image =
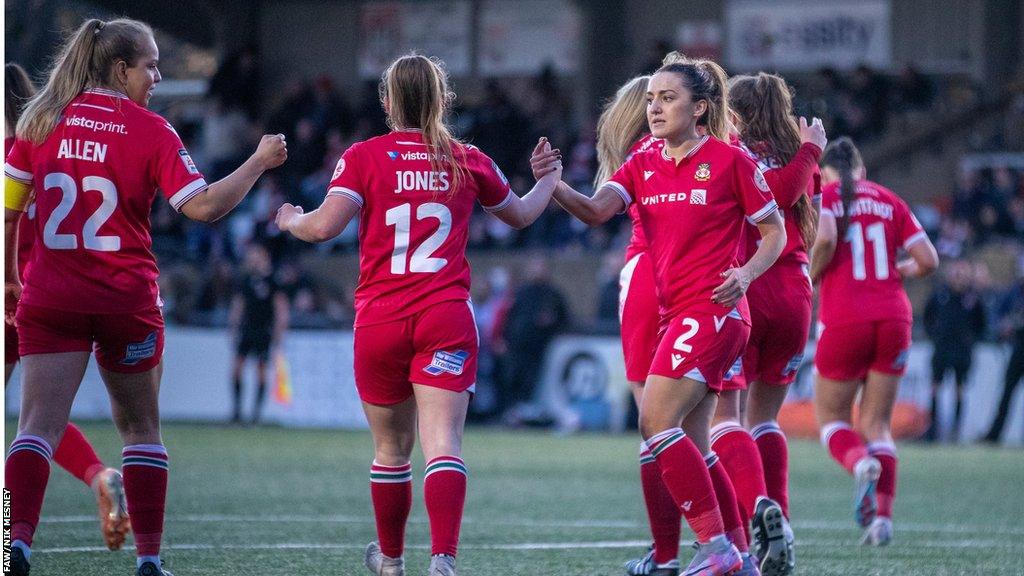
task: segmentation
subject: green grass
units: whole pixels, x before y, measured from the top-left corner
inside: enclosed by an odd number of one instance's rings
[[[171,425],[165,427],[165,440],[171,456],[171,479],[163,556],[177,576],[226,575],[362,575],[362,549],[374,536],[368,485],[371,445],[368,433],[229,428]],[[620,575],[622,562],[641,553],[648,536],[636,471],[637,438],[631,435],[556,437],[547,434],[470,429],[464,455],[471,472],[458,567],[462,576]],[[794,442],[791,456],[792,508],[798,543],[798,575],[897,575],[1024,574],[1024,452],[1006,449],[902,446],[894,546],[883,549],[860,548],[849,505],[851,481],[816,443]],[[90,491],[63,471],[53,471],[33,556],[33,576],[133,574],[133,554],[128,551],[113,553],[102,550]],[[415,501],[408,536],[407,564],[409,576],[423,576],[428,559],[429,536],[421,496],[422,458],[414,459]],[[110,424],[93,423],[83,427],[107,462],[119,462],[119,444]],[[7,421],[7,444],[13,436],[14,422]]]

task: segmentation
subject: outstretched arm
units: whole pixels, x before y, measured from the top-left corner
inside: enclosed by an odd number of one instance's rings
[[[204,222],[214,222],[230,212],[246,195],[261,175],[266,171],[280,166],[287,158],[287,150],[284,135],[264,135],[255,152],[235,171],[209,186],[205,190],[189,200],[181,207],[181,212],[191,219]]]
[[[342,232],[354,216],[359,212],[360,206],[354,201],[345,195],[329,194],[319,208],[309,213],[305,213],[301,207],[286,203],[279,208],[276,218],[277,225],[281,231],[289,232],[298,239],[313,243],[324,242],[333,238]]]

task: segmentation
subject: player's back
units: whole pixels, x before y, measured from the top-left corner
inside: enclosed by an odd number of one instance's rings
[[[511,193],[508,182],[494,163],[476,148],[455,143],[452,152],[463,169],[457,189],[447,158],[438,158],[423,142],[423,135],[417,131],[397,131],[353,145],[343,156],[335,171],[329,193],[343,195],[361,205],[360,226],[360,276],[355,295],[356,326],[401,319],[438,302],[469,299],[470,266],[465,254],[474,202],[479,200],[485,209],[493,211],[505,206]]]
[[[31,180],[35,194],[33,222],[37,240],[32,251],[32,272],[27,281],[22,301],[32,305],[94,313],[133,312],[158,303],[157,268],[151,249],[149,215],[157,186],[162,187],[176,209],[207,186],[169,123],[116,92],[93,88],[82,93],[65,108],[51,134],[37,147],[19,139],[8,157],[7,174]]]
[[[888,319],[911,319],[911,309],[897,269],[897,250],[926,237],[919,224],[904,201],[891,191],[871,181],[861,180],[856,182],[856,193],[849,206],[850,216],[849,224],[844,238],[839,239],[833,259],[823,273],[821,291],[821,319],[826,325]],[[822,213],[833,215],[838,223],[842,220],[843,210],[840,184],[836,182],[824,188],[822,202]]]

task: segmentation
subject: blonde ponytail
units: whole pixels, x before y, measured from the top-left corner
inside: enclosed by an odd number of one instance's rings
[[[112,66],[119,61],[125,61],[131,66],[142,52],[144,39],[152,36],[152,28],[141,22],[128,19],[119,19],[107,22],[97,19],[90,19],[85,22],[66,41],[55,60],[45,85],[26,106],[16,129],[17,137],[37,144],[42,143],[53,130],[63,109],[85,89],[92,87],[110,86]]]
[[[413,53],[396,59],[382,75],[379,91],[382,102],[388,100],[387,113],[389,127],[393,129],[418,129],[422,131],[423,140],[429,152],[432,170],[442,173],[448,165],[451,169],[451,184],[449,190],[449,198],[457,191],[465,178],[464,167],[455,154],[455,147],[458,142],[445,122],[445,115],[455,97],[449,88],[447,75],[440,60]]]
[[[594,184],[595,189],[608,180],[625,161],[626,157],[634,143],[647,132],[646,107],[646,93],[650,76],[640,76],[630,80],[619,89],[614,98],[605,107],[597,123],[597,153],[599,165]]]

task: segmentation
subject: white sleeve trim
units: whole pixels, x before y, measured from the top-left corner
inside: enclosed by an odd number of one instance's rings
[[[625,204],[624,209],[618,213],[624,213],[628,208],[632,204],[633,200],[630,194],[623,185],[613,180],[607,180],[601,187],[610,186],[621,197]]]
[[[482,204],[481,205],[486,212],[490,213],[494,213],[502,210],[510,205],[513,201],[513,197],[517,195],[510,189],[506,197],[502,201],[497,204],[493,206],[486,206]]]
[[[836,218],[836,216],[832,209],[823,207],[820,210],[820,215],[823,216],[829,216],[833,218]]]
[[[14,179],[28,184],[32,183],[33,176],[31,172],[27,172],[14,167],[9,163],[5,163],[4,168],[5,174]]]
[[[918,242],[927,239],[927,233],[923,230],[914,234],[904,242],[903,247],[905,249]]]
[[[339,186],[335,186],[328,189],[327,195],[339,195],[348,198],[354,202],[360,207],[364,206],[364,200],[361,194],[351,189]]]
[[[197,195],[206,189],[208,185],[204,178],[199,178],[187,184],[170,197],[169,203],[177,212],[181,212],[182,206]]]
[[[763,207],[754,214],[748,217],[749,222],[756,224],[769,216],[774,212],[778,210],[777,202],[774,199],[770,201]]]

